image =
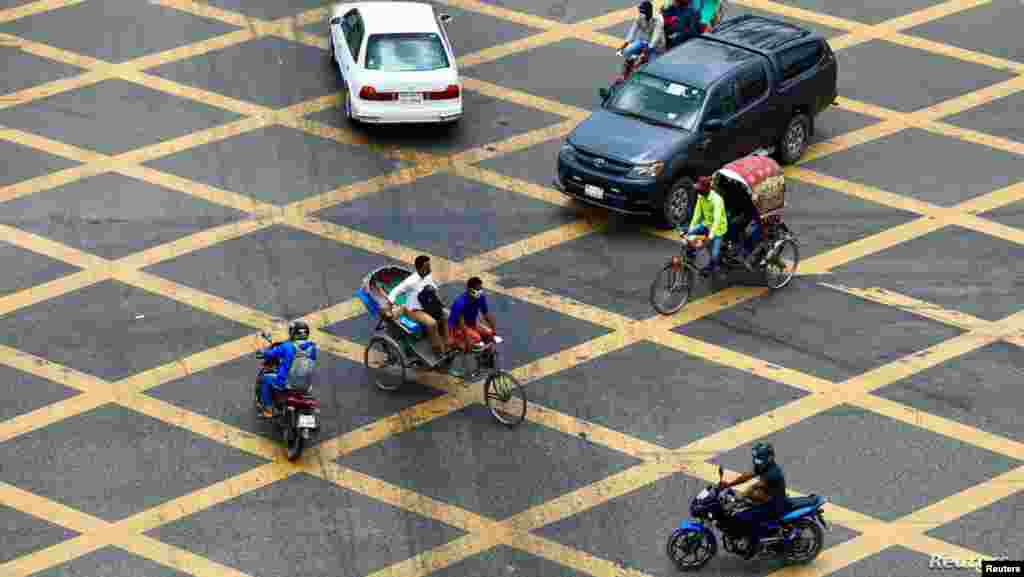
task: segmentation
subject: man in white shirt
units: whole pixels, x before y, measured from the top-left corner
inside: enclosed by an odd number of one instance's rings
[[[638,55],[644,51],[651,51],[651,56],[658,55],[666,50],[666,42],[663,16],[659,13],[655,13],[651,1],[646,0],[638,6],[638,18],[634,22],[627,36],[626,41],[619,50],[627,57]]]
[[[413,320],[422,325],[431,340],[435,354],[442,355],[446,353],[447,331],[447,321],[444,317],[443,307],[434,312],[442,318],[436,318],[426,310],[420,298],[425,288],[429,287],[436,293],[438,287],[431,274],[430,258],[425,255],[419,255],[414,262],[416,273],[409,276],[393,289],[388,295],[388,299],[393,305],[402,294],[406,295],[404,306],[392,311],[392,315],[397,318],[404,314]]]

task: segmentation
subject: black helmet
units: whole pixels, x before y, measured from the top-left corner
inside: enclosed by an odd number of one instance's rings
[[[289,338],[292,340],[308,340],[310,333],[310,329],[307,323],[300,320],[289,323]]]
[[[648,18],[652,17],[653,13],[653,4],[648,0],[646,0],[639,5],[639,12]]]
[[[756,473],[760,473],[767,469],[768,466],[774,463],[775,453],[773,447],[770,443],[765,443],[759,442],[754,445],[752,449],[752,453],[754,469]]]

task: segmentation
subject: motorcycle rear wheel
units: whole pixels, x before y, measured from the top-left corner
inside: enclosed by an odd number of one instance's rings
[[[289,461],[295,461],[301,456],[304,446],[304,442],[305,440],[297,429],[292,428],[288,429],[287,440],[287,456]]]
[[[794,542],[787,551],[786,560],[793,563],[802,564],[810,563],[819,555],[823,547],[824,533],[822,529],[817,523],[810,519],[802,519],[794,523],[794,527],[800,531],[801,537],[809,534],[811,543],[809,546],[802,547],[798,546],[800,541]]]
[[[709,533],[690,530],[676,530],[671,535],[666,546],[666,553],[680,571],[697,571],[704,567],[717,553],[717,540]]]

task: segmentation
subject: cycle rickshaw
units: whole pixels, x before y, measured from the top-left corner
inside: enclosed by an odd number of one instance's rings
[[[394,318],[386,313],[390,304],[404,305],[403,297],[399,297],[399,302],[389,303],[388,293],[415,271],[397,266],[383,266],[365,276],[361,287],[356,293],[373,319],[378,321],[364,355],[364,363],[379,390],[396,391],[407,382],[409,370],[436,370],[447,364],[461,360],[464,369],[470,360],[476,366],[459,378],[468,383],[483,378],[483,393],[488,408],[496,420],[507,426],[516,426],[525,419],[527,400],[524,388],[512,374],[499,368],[497,347],[503,340],[496,334],[492,342],[469,352],[457,352],[444,357],[436,356],[423,326],[404,315]]]
[[[721,265],[726,270],[744,270],[756,273],[765,280],[770,289],[777,290],[787,286],[795,274],[799,261],[799,245],[795,236],[782,220],[785,204],[786,183],[782,167],[769,156],[753,154],[727,164],[712,175],[712,186],[723,198],[730,221],[729,228],[737,236],[724,242],[721,251]],[[650,301],[654,310],[663,315],[671,315],[680,310],[688,300],[699,271],[693,261],[698,256],[697,251],[706,244],[707,236],[682,241],[681,255],[675,256],[658,272],[650,290]],[[737,244],[752,233],[757,237],[751,254],[746,258],[740,258]]]

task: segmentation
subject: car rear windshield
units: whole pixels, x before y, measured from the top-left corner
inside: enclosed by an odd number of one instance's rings
[[[366,69],[392,72],[425,71],[444,69],[449,67],[449,60],[443,44],[439,36],[433,33],[404,33],[400,34],[371,35],[368,40],[366,55]]]
[[[693,131],[705,98],[705,90],[669,81],[641,72],[637,72],[617,90],[607,106],[611,111],[644,118],[653,122],[687,130]]]

